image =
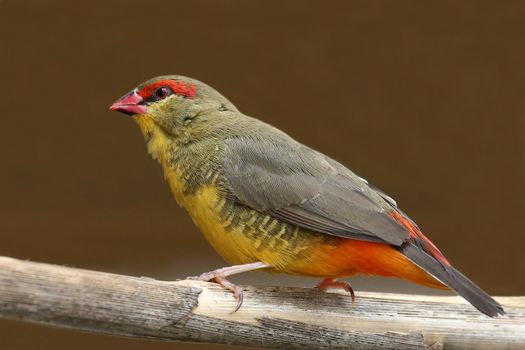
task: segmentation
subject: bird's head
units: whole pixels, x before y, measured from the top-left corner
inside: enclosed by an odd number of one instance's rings
[[[210,115],[209,111],[219,110],[237,110],[234,106],[223,96],[211,87],[197,80],[182,76],[170,75],[153,78],[139,85],[133,90],[117,100],[110,106],[110,110],[115,110],[134,117],[142,128],[152,123],[161,128],[166,133],[172,135],[180,134],[197,123],[202,122],[198,116],[206,116]]]

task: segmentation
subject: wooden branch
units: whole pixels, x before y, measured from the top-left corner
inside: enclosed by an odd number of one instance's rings
[[[243,307],[231,315],[235,302],[231,294],[214,284],[187,280],[169,282],[104,273],[0,257],[0,317],[34,322],[56,326],[108,334],[142,338],[230,344],[269,348],[304,349],[442,349],[525,349],[525,297],[497,297],[509,315],[493,319],[483,315],[459,297],[438,297],[358,292],[356,304],[352,305],[351,298],[343,293],[318,291],[307,288],[246,287]]]

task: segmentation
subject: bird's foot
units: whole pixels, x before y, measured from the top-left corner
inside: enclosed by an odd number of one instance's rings
[[[352,304],[355,303],[355,299],[356,299],[354,291],[350,284],[347,282],[341,282],[336,280],[336,279],[331,278],[327,278],[318,283],[314,288],[323,290],[330,289],[343,289],[349,293],[350,293],[352,300]]]
[[[242,305],[243,301],[243,292],[242,288],[238,286],[226,279],[223,275],[219,274],[213,274],[213,272],[209,272],[193,278],[191,276],[187,279],[193,279],[203,281],[211,281],[218,284],[223,287],[231,291],[232,291],[234,297],[237,303],[234,309],[231,313],[234,313],[239,310]]]
[[[198,276],[190,277],[186,278],[191,280],[206,281],[212,281],[233,292],[233,295],[237,302],[236,306],[232,312],[233,313],[239,310],[242,305],[243,301],[243,290],[239,287],[225,278],[227,277],[236,274],[253,270],[270,267],[270,265],[261,262],[252,263],[241,265],[236,265],[228,267],[221,268],[216,270],[204,273]]]

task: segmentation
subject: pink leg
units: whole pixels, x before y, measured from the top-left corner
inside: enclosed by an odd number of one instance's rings
[[[259,262],[240,265],[235,265],[228,267],[221,268],[216,270],[204,273],[199,276],[192,277],[188,277],[188,279],[203,281],[212,281],[233,292],[234,298],[237,300],[237,304],[235,308],[232,312],[238,311],[241,306],[243,302],[243,293],[242,289],[226,279],[226,277],[237,274],[264,268],[270,267],[271,265]]]
[[[318,284],[313,288],[315,288],[324,290],[332,288],[335,289],[343,289],[349,293],[350,293],[352,299],[352,303],[356,302],[355,301],[355,294],[353,289],[349,283],[345,282],[340,282],[333,278],[326,278],[323,280]]]

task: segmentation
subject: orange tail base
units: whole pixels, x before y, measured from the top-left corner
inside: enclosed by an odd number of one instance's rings
[[[401,278],[422,285],[434,288],[443,289],[449,289],[447,287],[408,259],[396,249],[390,245],[379,243],[346,239],[341,238],[337,244],[319,249],[328,254],[319,254],[319,261],[313,261],[299,273],[312,276],[339,278],[357,275],[366,275]]]

